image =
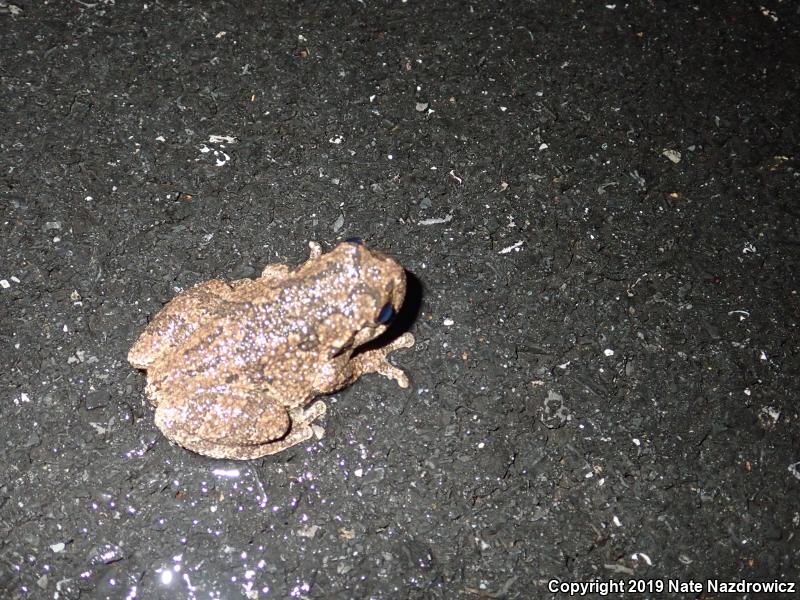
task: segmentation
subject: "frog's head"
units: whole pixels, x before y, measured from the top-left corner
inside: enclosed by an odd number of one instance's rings
[[[382,334],[402,306],[406,291],[406,278],[404,269],[395,259],[375,250],[368,249],[361,240],[353,238],[342,243],[322,257],[330,266],[335,265],[336,276],[328,289],[328,299],[336,306],[326,328],[330,334],[328,348],[331,356],[350,351]]]

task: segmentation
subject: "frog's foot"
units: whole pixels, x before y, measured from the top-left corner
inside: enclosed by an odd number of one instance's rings
[[[287,265],[283,264],[268,264],[263,270],[260,278],[269,282],[279,282],[287,277],[292,273],[292,269]],[[314,260],[320,257],[323,253],[321,245],[314,241],[309,241],[309,257],[306,262]]]
[[[264,267],[261,274],[261,279],[269,281],[279,281],[286,278],[289,274],[290,270],[288,266],[283,264],[269,264]]]
[[[297,269],[301,269],[313,261],[314,261],[323,255],[323,251],[321,246],[318,242],[314,241],[308,241],[309,253],[309,258]]]
[[[376,349],[365,351],[352,357],[355,371],[359,376],[363,373],[375,372],[396,381],[401,388],[408,388],[410,383],[408,377],[403,370],[389,363],[387,359],[388,354],[398,349],[412,347],[415,342],[414,336],[407,332],[385,346]]]
[[[322,426],[315,424],[315,421],[326,414],[327,407],[324,401],[318,400],[306,407],[290,410],[290,416],[292,423],[292,430],[290,436],[297,431],[303,431],[303,436],[302,441],[309,439],[313,436],[320,440],[324,435],[324,429]]]
[[[312,260],[318,258],[323,254],[321,245],[315,241],[309,241],[308,244],[310,251],[310,255],[308,260]]]

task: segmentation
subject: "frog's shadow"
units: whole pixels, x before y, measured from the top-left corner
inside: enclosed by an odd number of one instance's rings
[[[406,293],[403,305],[399,311],[394,317],[386,330],[381,335],[357,348],[353,354],[358,354],[365,351],[383,347],[409,330],[417,319],[422,306],[423,288],[421,281],[412,273],[406,270]]]

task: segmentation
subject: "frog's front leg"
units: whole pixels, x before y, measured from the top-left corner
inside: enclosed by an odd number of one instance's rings
[[[405,333],[390,343],[382,347],[363,351],[358,351],[344,361],[338,357],[329,362],[323,364],[316,375],[312,386],[317,394],[329,394],[341,389],[352,383],[364,374],[374,372],[396,381],[400,387],[405,388],[409,386],[409,380],[404,371],[387,362],[387,355],[397,349],[413,347],[415,341],[412,333]]]
[[[290,275],[292,271],[288,265],[282,264],[270,264],[265,266],[261,274],[260,279],[270,283],[277,283],[283,280]],[[309,241],[310,255],[306,262],[312,261],[318,258],[322,255],[322,248],[320,244],[314,241]]]
[[[156,424],[167,437],[182,446],[198,453],[216,458],[241,459],[251,459],[275,453],[301,443],[315,435],[311,423],[325,413],[325,405],[319,401],[305,409],[299,408],[289,410],[260,391],[226,389],[221,390],[198,390],[179,402],[170,402],[168,397],[157,405],[155,419]]]
[[[357,378],[364,373],[374,372],[396,381],[401,388],[407,388],[410,382],[404,371],[388,362],[387,355],[398,349],[412,347],[415,342],[414,336],[407,332],[400,336],[392,342],[382,347],[361,352],[351,356],[351,363]]]

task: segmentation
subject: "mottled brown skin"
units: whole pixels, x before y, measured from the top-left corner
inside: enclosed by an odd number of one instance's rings
[[[311,257],[295,271],[283,264],[267,265],[259,279],[227,282],[215,279],[197,285],[174,298],[157,314],[128,353],[128,361],[136,367],[147,370],[146,394],[156,407],[155,422],[168,438],[197,453],[219,458],[250,459],[278,452],[313,437],[312,423],[326,412],[326,404],[313,398],[343,388],[366,372],[377,372],[407,387],[409,381],[404,372],[388,363],[386,356],[395,349],[411,347],[415,338],[408,332],[385,347],[353,354],[354,349],[384,332],[387,326],[376,321],[383,307],[389,303],[398,311],[403,302],[406,288],[405,271],[394,259],[356,243],[344,242],[325,255],[318,244],[310,241]]]

